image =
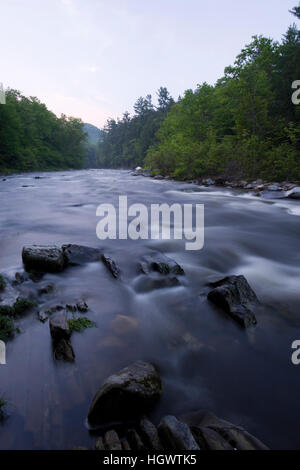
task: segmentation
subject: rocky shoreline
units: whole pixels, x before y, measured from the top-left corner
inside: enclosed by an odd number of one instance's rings
[[[229,179],[222,177],[213,178],[208,177],[189,179],[178,179],[173,175],[162,175],[156,172],[151,172],[151,170],[140,168],[142,167],[138,167],[130,172],[134,176],[138,176],[151,177],[157,180],[173,180],[185,182],[185,183],[208,187],[220,187],[232,189],[238,189],[246,191],[258,197],[263,197],[271,193],[274,197],[279,198],[300,199],[300,181],[293,181],[273,182],[260,179],[253,180]]]

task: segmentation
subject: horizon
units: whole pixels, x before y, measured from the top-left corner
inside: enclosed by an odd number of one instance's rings
[[[29,0],[26,5],[19,0],[12,0],[9,4],[5,2],[2,6],[3,23],[0,34],[1,41],[5,46],[1,56],[3,66],[0,78],[5,87],[17,89],[27,96],[36,96],[52,111],[58,116],[64,114],[80,118],[86,123],[102,128],[107,119],[121,117],[125,111],[133,112],[133,105],[139,96],[151,94],[155,103],[157,89],[161,86],[166,86],[175,100],[187,89],[195,89],[198,84],[206,82],[212,85],[222,76],[225,67],[233,63],[240,50],[251,41],[252,36],[261,34],[279,41],[293,20],[289,12],[296,1],[288,0],[285,5],[281,0],[260,2],[256,0],[247,5],[231,0],[225,5],[219,0],[209,5],[202,1],[192,0],[188,2],[165,0],[163,5],[156,0],[150,5],[118,0],[109,5],[103,1],[89,0],[84,3],[80,0],[64,0],[44,1],[42,5],[36,0]],[[16,26],[13,30],[9,27],[12,23]],[[16,17],[16,7],[20,13]]]

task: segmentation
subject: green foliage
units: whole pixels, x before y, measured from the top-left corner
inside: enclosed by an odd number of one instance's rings
[[[4,290],[6,286],[6,282],[2,275],[0,273],[0,292]]]
[[[99,164],[108,167],[132,167],[138,165],[143,165],[151,169],[152,174],[168,174],[180,178],[191,178],[201,176],[218,176],[248,178],[262,177],[271,180],[300,179],[300,106],[296,106],[291,102],[292,82],[300,79],[300,32],[295,25],[291,25],[281,43],[262,36],[254,36],[237,57],[233,65],[226,68],[223,76],[213,87],[205,83],[197,86],[196,90],[187,90],[175,104],[164,87],[159,89],[158,96],[159,107],[155,109],[152,104],[151,97],[139,98],[134,107],[135,114],[131,119],[127,112],[121,121],[110,120],[104,130],[104,137],[99,147]],[[292,10],[293,15],[300,19],[300,5]]]
[[[26,98],[19,91],[10,89],[6,93],[6,104],[0,106],[0,172],[44,170],[54,170],[70,168],[81,168],[83,164],[84,152],[84,142],[86,137],[81,120],[63,115],[59,118],[51,112],[35,97]]]
[[[73,332],[81,332],[86,329],[89,328],[91,328],[95,326],[95,323],[90,320],[86,317],[82,317],[74,318],[76,317],[73,318],[68,320],[69,327],[72,333]]]
[[[105,168],[130,168],[142,165],[148,149],[156,140],[156,134],[166,116],[174,101],[166,88],[162,87],[157,91],[158,107],[153,106],[151,95],[147,95],[146,98],[140,97],[136,102],[134,106],[135,115],[131,117],[129,113],[125,112],[122,119],[115,120],[113,119],[108,120],[102,132],[102,138],[99,144],[96,157],[98,165]]]
[[[0,315],[5,316],[12,316],[14,315],[14,311],[13,307],[12,307],[8,305],[0,305]]]
[[[13,320],[11,317],[4,316],[0,314],[0,340],[5,341],[6,341],[10,339],[14,336],[15,328]]]
[[[32,308],[36,306],[37,304],[36,302],[30,299],[26,298],[18,298],[14,304],[13,307],[14,313],[15,315],[19,315]]]

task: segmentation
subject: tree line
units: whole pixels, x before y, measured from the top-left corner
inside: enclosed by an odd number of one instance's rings
[[[81,120],[63,115],[59,118],[35,97],[26,98],[19,91],[10,89],[6,93],[6,104],[0,106],[0,172],[46,170],[55,170],[71,168],[79,168],[83,166],[86,153],[85,141],[86,137]]]
[[[274,179],[300,179],[300,106],[295,106],[292,102],[292,84],[296,79],[300,80],[300,31],[296,25],[292,24],[280,42],[261,36],[254,36],[251,43],[246,46],[237,57],[233,65],[226,68],[223,75],[214,86],[204,83],[197,86],[196,90],[186,90],[183,96],[174,101],[166,88],[161,87],[158,91],[158,107],[153,105],[151,95],[138,99],[134,106],[134,116],[126,112],[120,120],[108,119],[102,133],[102,138],[97,150],[97,162],[100,167],[127,168],[139,165],[144,166],[162,174],[171,174],[180,178],[208,175],[212,176],[217,175]],[[300,4],[290,12],[300,20]]]

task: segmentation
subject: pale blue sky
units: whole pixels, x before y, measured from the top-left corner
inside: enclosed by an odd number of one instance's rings
[[[166,86],[176,99],[186,88],[195,88],[197,84],[206,81],[212,84],[222,75],[225,66],[233,63],[235,57],[254,34],[262,34],[279,40],[293,19],[288,10],[298,4],[298,0],[50,0],[0,0],[1,23],[0,30],[1,57],[0,64],[0,82],[7,86],[21,90],[24,94],[37,96],[52,110],[57,114],[63,113],[80,117],[86,121],[101,127],[107,118],[121,116],[124,110],[132,111],[132,105],[138,97],[149,93],[154,96],[159,86]]]

